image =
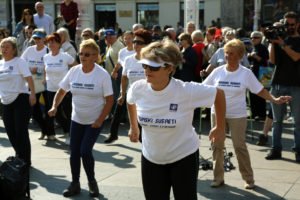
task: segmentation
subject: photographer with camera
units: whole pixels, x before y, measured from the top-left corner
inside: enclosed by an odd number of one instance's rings
[[[290,102],[292,115],[294,118],[294,146],[296,162],[300,162],[300,89],[300,37],[297,31],[298,25],[298,15],[294,12],[287,12],[284,16],[284,22],[286,34],[279,34],[283,35],[276,38],[269,38],[271,43],[270,58],[270,62],[276,65],[276,66],[272,81],[271,92],[273,96],[278,97],[282,95],[287,95],[292,96],[292,101]],[[273,128],[272,149],[269,154],[265,158],[268,160],[280,159],[282,157],[281,153],[282,149],[281,134],[282,136],[282,125],[285,113],[285,104],[280,105],[272,103],[273,115],[274,115]],[[285,35],[287,37],[281,37]]]

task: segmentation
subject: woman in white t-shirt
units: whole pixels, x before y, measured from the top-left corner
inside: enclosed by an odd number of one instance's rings
[[[73,57],[68,54],[68,53],[61,51],[60,46],[61,48],[61,41],[60,37],[58,33],[54,33],[49,35],[48,35],[46,39],[50,52],[44,56],[45,71],[45,75],[47,95],[48,101],[50,106],[52,105],[54,97],[56,93],[59,88],[59,83],[64,77],[68,73],[69,67],[74,65],[75,61]],[[57,114],[55,118],[62,128],[68,139],[68,133],[70,132],[71,114],[72,110],[71,101],[71,93],[68,93],[61,104],[58,108]],[[55,141],[54,118],[52,117],[47,120],[49,130],[51,134],[48,138]],[[46,109],[49,110],[50,108]]]
[[[0,98],[3,105],[3,121],[10,142],[15,151],[16,156],[23,159],[29,167],[31,164],[31,147],[28,129],[28,126],[30,118],[31,108],[36,102],[34,85],[30,71],[25,60],[17,57],[17,48],[16,39],[12,37],[9,37],[2,40],[0,44],[2,54],[3,58],[0,62]]]
[[[126,98],[127,88],[133,83],[138,80],[145,78],[144,71],[142,64],[137,62],[140,60],[140,55],[141,49],[147,45],[152,42],[152,36],[150,31],[144,29],[140,29],[134,32],[134,37],[132,42],[133,44],[133,48],[135,53],[130,55],[126,57],[122,64],[123,67],[121,81],[121,87],[120,96],[118,99],[117,104],[111,124],[110,129],[110,134],[108,138],[103,142],[110,143],[118,139],[118,130],[122,115],[126,110]]]
[[[41,129],[41,135],[39,139],[44,139],[45,135],[46,136],[51,139],[53,132],[48,132],[46,121],[48,117],[46,108],[49,108],[47,98],[45,87],[44,76],[45,69],[43,58],[44,55],[48,53],[48,49],[45,43],[46,32],[42,29],[34,29],[32,37],[35,43],[35,45],[27,48],[23,53],[21,57],[22,58],[27,61],[29,69],[31,71],[34,83],[36,95],[36,99],[39,100],[42,94],[45,104],[45,109],[42,111],[40,102],[38,100],[32,109],[32,117],[37,123]]]
[[[245,135],[247,123],[246,96],[246,90],[248,89],[253,93],[265,99],[278,104],[284,103],[290,100],[290,96],[285,96],[276,98],[271,95],[261,84],[250,70],[240,64],[240,61],[245,53],[245,48],[244,43],[237,39],[234,39],[225,44],[224,48],[225,58],[228,63],[213,70],[211,74],[206,78],[203,84],[212,85],[224,90],[226,99],[226,122],[228,125],[230,131],[234,149],[237,157],[240,172],[245,183],[245,189],[252,189],[255,187],[254,182],[254,177],[249,154],[246,144],[246,135]],[[224,141],[217,141],[213,143],[213,157],[215,161],[214,172],[214,179],[210,187],[218,187],[224,185]],[[215,110],[213,106],[212,111],[212,125],[214,125],[215,114]]]
[[[172,78],[176,67],[182,62],[181,52],[176,44],[170,40],[162,40],[164,41],[152,43],[142,49],[140,62],[143,66],[146,78],[133,83],[129,89],[127,95],[127,99],[130,124],[129,137],[132,142],[138,142],[139,134],[138,122],[142,127],[142,179],[144,192],[146,199],[169,199],[171,187],[172,188],[175,199],[182,199],[197,200],[197,182],[199,166],[199,138],[192,125],[194,109],[200,106],[207,107],[215,104],[217,111],[217,126],[212,129],[209,137],[213,140],[225,140],[224,130],[225,100],[223,92],[215,87],[208,86],[192,82],[185,82]]]
[[[113,104],[113,93],[111,79],[107,71],[95,63],[97,60],[99,52],[99,47],[93,39],[82,40],[79,53],[81,64],[73,67],[59,84],[60,87],[55,96],[51,110],[48,112],[50,116],[54,116],[56,113],[60,104],[69,90],[72,94],[72,117],[70,133],[71,134],[70,147],[70,161],[72,176],[72,181],[70,185],[62,194],[66,197],[70,197],[79,194],[81,190],[79,181],[81,160],[88,179],[88,183],[90,196],[95,197],[99,196],[99,191],[95,177],[94,167],[95,163],[92,152],[93,147],[100,133],[104,121],[108,114],[109,114]]]

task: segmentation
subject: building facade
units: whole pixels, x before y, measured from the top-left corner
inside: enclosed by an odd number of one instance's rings
[[[147,27],[151,27],[155,24],[160,24],[161,26],[170,25],[176,28],[178,23],[184,26],[184,0],[73,0],[79,4],[79,8],[82,28],[89,27],[96,31],[103,27],[114,27],[116,21],[123,30],[127,30],[131,28],[132,24],[137,23],[142,23]],[[199,0],[199,27],[202,28],[212,25],[212,20],[221,19],[222,26],[229,26],[234,28],[243,27],[249,30],[253,28],[254,8],[254,0]],[[10,30],[20,19],[23,8],[30,8],[34,10],[34,5],[37,0],[0,0],[0,27],[8,27]],[[300,11],[300,0],[261,0],[260,17],[260,23],[267,22],[272,22],[276,19],[282,16],[282,13],[288,10]],[[60,15],[59,8],[60,0],[42,0],[45,6],[46,13],[50,14],[54,18]],[[14,8],[15,18],[13,17],[12,4],[14,1]]]

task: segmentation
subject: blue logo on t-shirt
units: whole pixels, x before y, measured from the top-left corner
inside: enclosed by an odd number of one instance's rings
[[[176,112],[178,108],[178,104],[172,104],[171,102],[169,110],[173,112]]]

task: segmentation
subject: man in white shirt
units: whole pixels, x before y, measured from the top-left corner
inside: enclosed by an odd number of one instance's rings
[[[34,22],[38,28],[42,28],[46,31],[47,35],[53,33],[55,29],[54,26],[53,19],[50,15],[46,14],[44,10],[45,10],[44,6],[42,2],[36,2],[35,6],[36,14],[34,14]]]

